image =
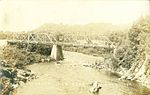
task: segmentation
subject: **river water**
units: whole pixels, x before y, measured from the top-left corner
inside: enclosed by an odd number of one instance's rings
[[[91,55],[85,55],[80,53],[64,51],[65,60],[57,64],[53,62],[49,63],[41,63],[28,66],[28,68],[35,72],[39,77],[40,78],[31,81],[25,84],[22,84],[17,90],[16,95],[93,95],[93,94],[89,92],[90,87],[89,83],[90,84],[95,81],[98,81],[102,88],[99,92],[98,95],[146,95],[150,95],[150,92],[146,89],[136,82],[126,81],[120,81],[117,76],[105,71],[99,71],[88,67],[84,67],[83,65],[91,63],[96,60],[103,60],[103,58],[90,56]],[[4,40],[0,40],[0,51],[3,49],[1,48],[7,44],[8,43]],[[2,52],[0,52],[0,55],[2,55]],[[145,93],[146,90],[147,94],[142,94]]]
[[[61,64],[57,64],[53,62],[49,63],[41,63],[32,65],[27,68],[29,68],[36,73],[39,77],[40,78],[31,81],[27,83],[20,86],[17,90],[17,91],[16,95],[93,95],[93,94],[89,92],[90,87],[89,83],[90,84],[95,81],[98,81],[102,88],[97,95],[142,95],[143,91],[143,87],[139,84],[135,82],[127,81],[120,81],[117,76],[107,72],[103,71],[99,71],[88,67],[84,67],[83,64],[88,64],[93,61],[97,59],[103,60],[103,58],[99,58],[74,52],[65,52],[67,51],[64,52],[65,60],[61,62],[59,63]]]

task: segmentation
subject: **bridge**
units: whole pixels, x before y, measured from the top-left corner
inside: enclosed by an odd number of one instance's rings
[[[62,38],[64,40],[61,40],[61,38],[54,37],[55,36],[47,33],[32,33],[28,32],[26,33],[12,33],[12,35],[7,38],[7,42],[10,43],[24,43],[28,45],[31,44],[41,44],[50,45],[54,46],[52,48],[51,57],[56,60],[61,60],[63,59],[62,46],[80,47],[85,47],[102,48],[112,48],[112,45],[108,38],[106,36],[102,36],[98,37],[102,39],[98,40],[93,40],[93,41],[86,38],[87,39],[81,40],[77,40],[73,42],[65,41],[64,39],[66,38]]]

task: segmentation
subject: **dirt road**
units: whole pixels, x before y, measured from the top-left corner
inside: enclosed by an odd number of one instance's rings
[[[89,84],[95,81],[98,81],[100,84],[102,88],[99,92],[99,94],[97,95],[141,95],[142,91],[141,86],[134,82],[124,81],[125,82],[120,81],[114,76],[108,73],[101,71],[100,72],[91,68],[85,67],[81,65],[84,64],[89,64],[87,63],[93,60],[95,60],[98,58],[91,56],[73,52],[64,52],[65,58],[65,60],[59,64],[53,63],[44,63],[36,64],[29,66],[30,69],[36,73],[39,77],[40,78],[31,81],[21,86],[17,89],[17,95],[92,95],[89,91],[90,86]]]

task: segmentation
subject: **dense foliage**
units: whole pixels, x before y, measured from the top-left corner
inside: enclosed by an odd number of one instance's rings
[[[136,78],[140,77],[144,75],[149,75],[150,63],[150,58],[147,57],[150,55],[150,21],[150,17],[148,16],[146,17],[142,17],[138,19],[138,20],[134,22],[132,26],[129,30],[128,34],[126,36],[124,35],[114,34],[110,36],[111,38],[109,39],[113,42],[115,42],[115,50],[117,50],[113,52],[113,61],[115,58],[117,65],[119,65],[120,66],[119,71],[120,69],[120,68],[127,68],[125,69],[129,71],[126,73],[127,77],[132,76],[132,78],[136,77]]]

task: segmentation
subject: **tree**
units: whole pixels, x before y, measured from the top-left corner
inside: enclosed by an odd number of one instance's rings
[[[124,59],[125,59],[124,62],[128,61],[127,62],[127,64],[130,64],[131,66],[126,74],[126,77],[132,79],[132,78],[134,79],[138,79],[142,78],[143,80],[143,76],[148,75],[149,75],[150,65],[150,43],[149,45],[150,39],[150,28],[149,17],[142,17],[138,19],[133,25],[130,30],[128,34],[129,42],[128,50],[127,54]]]

